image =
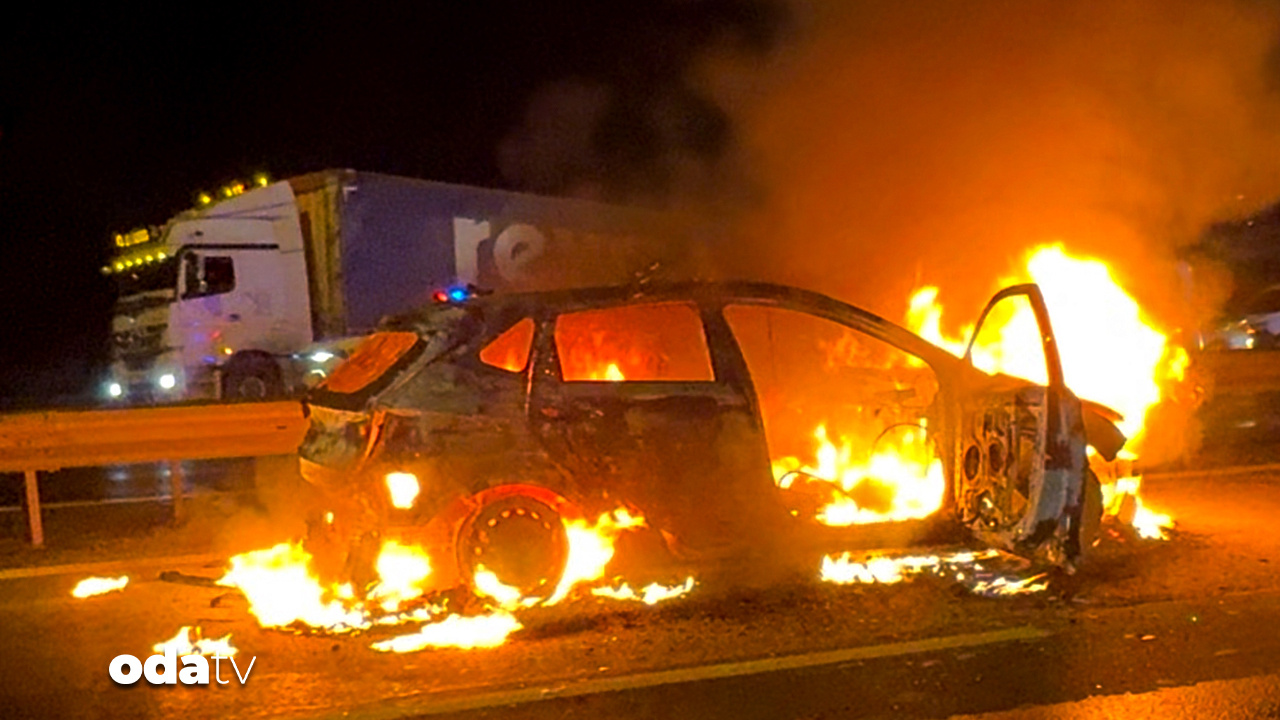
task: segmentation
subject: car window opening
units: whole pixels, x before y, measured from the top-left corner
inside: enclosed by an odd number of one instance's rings
[[[833,527],[923,518],[940,509],[945,491],[945,474],[928,430],[927,414],[938,388],[935,374],[923,361],[895,347],[828,320],[786,309],[742,305],[726,307],[725,315],[743,351],[759,401],[775,482],[784,492],[791,512]]]
[[[689,303],[657,303],[563,314],[557,319],[554,336],[563,379],[569,382],[613,381],[714,382],[714,371],[701,319],[696,308]]]

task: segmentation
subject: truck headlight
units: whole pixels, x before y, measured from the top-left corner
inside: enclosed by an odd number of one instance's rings
[[[110,398],[120,398],[123,394],[123,386],[118,382],[112,382],[107,385],[107,393]]]
[[[172,390],[176,385],[176,378],[174,374],[170,373],[165,373],[159,377],[157,383],[159,387],[165,390]]]
[[[420,491],[419,481],[414,474],[403,472],[393,472],[386,475],[385,479],[393,507],[400,509],[408,509],[412,508]]]

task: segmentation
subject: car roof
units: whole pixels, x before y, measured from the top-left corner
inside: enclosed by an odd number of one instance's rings
[[[500,294],[478,294],[459,303],[438,303],[388,321],[390,325],[402,328],[413,324],[414,318],[433,313],[438,308],[472,308],[486,315],[549,315],[655,302],[693,302],[706,307],[718,307],[730,304],[746,304],[789,309],[806,312],[854,327],[915,354],[936,368],[947,367],[960,362],[954,355],[930,343],[919,336],[875,314],[817,292],[774,283],[752,281],[690,282],[661,282],[616,286],[605,286]]]

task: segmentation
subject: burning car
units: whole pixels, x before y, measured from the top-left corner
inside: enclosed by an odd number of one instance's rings
[[[386,323],[308,396],[309,431],[299,451],[303,476],[322,493],[306,542],[322,574],[349,579],[357,589],[371,585],[390,541],[429,555],[431,584],[529,604],[553,601],[602,563],[585,572],[575,566],[584,533],[608,539],[606,563],[614,541],[640,565],[726,563],[746,568],[766,558],[915,541],[958,529],[990,546],[1052,565],[1072,566],[1096,533],[1103,500],[1086,455],[1087,443],[1110,460],[1125,442],[1104,408],[1081,402],[1065,385],[1048,314],[1037,285],[1019,285],[996,294],[978,322],[1008,303],[1028,304],[1037,323],[1030,336],[1045,362],[1047,385],[987,373],[881,317],[813,292],[764,283],[691,283],[486,296],[441,294],[433,305]]]

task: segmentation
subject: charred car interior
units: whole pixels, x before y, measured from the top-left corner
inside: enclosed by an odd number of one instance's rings
[[[1113,458],[1123,441],[1102,410],[1081,403],[1065,385],[1044,303],[1035,285],[1012,286],[994,297],[983,318],[1005,303],[1030,303],[1038,323],[1029,336],[1044,360],[1044,384],[987,373],[873,314],[813,292],[763,283],[694,283],[471,297],[438,303],[390,320],[307,398],[310,429],[300,450],[302,473],[324,499],[312,516],[307,542],[321,573],[365,588],[376,576],[378,550],[386,539],[418,544],[431,554],[433,585],[495,596],[495,588],[534,605],[566,591],[574,523],[597,517],[629,530],[616,560],[644,569],[725,564],[748,568],[828,550],[920,542],[956,532],[1042,564],[1070,568],[1088,547],[1101,515],[1101,496],[1086,455],[1087,433],[1106,438],[1098,451]]]

